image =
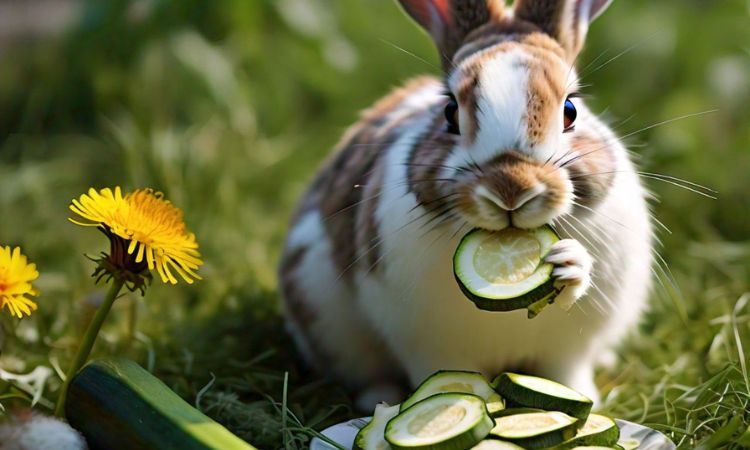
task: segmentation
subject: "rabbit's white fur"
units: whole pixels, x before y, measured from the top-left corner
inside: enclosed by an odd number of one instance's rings
[[[446,85],[435,79],[423,79],[407,86],[366,112],[362,122],[344,139],[339,153],[327,164],[306,196],[287,239],[280,275],[289,328],[303,353],[313,363],[361,391],[360,406],[370,408],[375,401],[399,402],[398,380],[404,373],[412,386],[439,369],[477,370],[491,376],[502,370],[520,368],[567,383],[595,399],[599,397],[593,381],[594,361],[634,326],[645,307],[650,285],[651,230],[644,192],[628,154],[611,131],[576,99],[578,132],[563,133],[562,109],[553,107],[542,134],[531,133],[539,124],[532,120],[532,78],[538,74],[525,46],[489,54],[483,49],[466,58],[478,61],[477,114],[471,117],[469,107],[460,109],[460,129],[477,129],[475,137],[433,144],[445,152],[445,158],[435,164],[429,147],[422,155],[417,147],[434,136],[442,140],[440,116]],[[508,226],[511,219],[516,226],[538,226],[551,221],[563,238],[545,258],[556,266],[554,273],[562,293],[556,301],[563,308],[548,308],[531,321],[524,311],[491,313],[477,309],[461,292],[453,276],[452,257],[461,236],[477,225],[497,230]],[[447,219],[430,209],[412,172],[418,166],[432,166],[434,190],[445,188],[437,180],[459,178],[467,167],[478,167],[475,177],[494,166],[524,180],[526,168],[552,178],[540,184],[540,195],[506,214],[480,203],[466,210],[450,204]],[[564,58],[541,57],[546,70],[565,74],[568,89],[577,77]],[[606,174],[606,181],[585,187],[592,196],[588,207],[575,184]],[[458,92],[465,77],[456,69],[445,81],[451,92]],[[484,187],[477,182],[468,195],[473,200]],[[496,203],[503,205],[509,194],[498,192]],[[351,198],[341,189],[364,190]],[[533,45],[548,45],[542,40]]]

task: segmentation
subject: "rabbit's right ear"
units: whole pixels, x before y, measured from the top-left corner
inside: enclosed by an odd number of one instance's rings
[[[589,24],[605,11],[613,0],[514,0],[514,13],[516,18],[533,23],[558,41],[566,51],[569,60],[573,61],[582,48],[588,30]]]
[[[440,52],[444,68],[449,67],[451,59],[463,42],[465,37],[475,29],[491,21],[493,17],[500,17],[504,9],[504,1],[498,0],[398,0],[406,12],[431,35]]]

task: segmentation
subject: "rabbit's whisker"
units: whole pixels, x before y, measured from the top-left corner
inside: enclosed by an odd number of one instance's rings
[[[716,200],[718,198],[713,194],[718,194],[718,192],[708,187],[686,180],[668,175],[645,172],[637,172],[637,174],[643,178],[651,180],[660,181],[673,186],[681,188],[710,199]],[[608,171],[602,172],[578,175],[570,178],[572,180],[582,179],[595,176],[622,173],[626,173],[626,171]]]
[[[408,212],[412,212],[417,209],[421,207],[446,200],[459,195],[461,194],[457,192],[454,192],[425,202],[421,202],[412,207]]]
[[[587,206],[574,201],[573,200],[572,204],[585,210],[594,213],[603,217],[624,228],[624,229],[632,232],[632,230],[622,223],[594,209]]]
[[[438,71],[441,71],[442,69],[432,63],[410,51],[394,43],[382,38],[378,39],[383,43],[390,46],[395,49],[403,53],[412,57],[417,60]]]
[[[446,210],[438,214],[443,214],[453,207],[449,204],[447,205],[438,205],[437,207],[429,209],[420,214],[398,228],[382,236],[369,248],[357,257],[348,265],[342,271],[337,278],[338,281],[365,256],[378,247],[387,239],[400,232],[405,230],[409,226],[429,215],[433,214],[444,209]]]
[[[449,179],[420,179],[418,180],[402,181],[390,184],[384,184],[383,187],[388,189],[381,189],[378,193],[367,198],[362,199],[350,205],[346,206],[331,214],[326,217],[322,220],[327,221],[341,214],[369,201],[375,200],[387,193],[389,193],[398,188],[415,183],[432,182],[455,182],[455,180]],[[368,185],[357,184],[352,187],[355,189],[359,189]]]
[[[595,68],[579,77],[581,80],[593,74],[607,66],[618,59],[644,44],[649,40],[656,36],[661,32],[656,32],[649,36],[647,36],[640,40],[611,58]]]
[[[715,109],[685,115],[650,125],[620,137],[620,141],[655,128],[690,118],[692,118],[719,112]],[[598,148],[577,156],[567,161],[558,167],[559,168],[565,167],[584,157],[596,152],[600,151],[609,147],[609,144],[606,140],[604,145]],[[612,138],[609,142],[615,142],[618,138]],[[557,164],[558,160],[555,164]]]

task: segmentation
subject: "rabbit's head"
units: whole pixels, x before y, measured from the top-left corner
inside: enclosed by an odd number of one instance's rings
[[[578,79],[574,64],[582,47],[589,23],[607,7],[611,0],[518,0],[508,9],[502,0],[399,0],[405,10],[430,33],[440,52],[445,73],[446,94],[444,115],[416,151],[409,176],[425,180],[416,191],[423,204],[431,199],[449,203],[453,212],[475,226],[490,229],[501,229],[511,225],[523,228],[537,227],[573,210],[573,205],[594,206],[610,189],[615,155],[606,150],[609,135],[598,122],[593,121],[577,96]]]

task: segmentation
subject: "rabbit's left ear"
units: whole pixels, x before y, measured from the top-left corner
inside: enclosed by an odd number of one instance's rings
[[[573,61],[583,46],[588,29],[590,23],[605,11],[613,0],[514,0],[514,14],[516,18],[533,23],[538,26],[545,32],[556,39],[565,48],[569,61]]]
[[[505,8],[505,0],[398,0],[405,11],[430,34],[439,50],[444,68],[450,68],[450,62],[454,54],[463,43],[465,38],[474,30],[491,21],[495,17],[501,17]]]

